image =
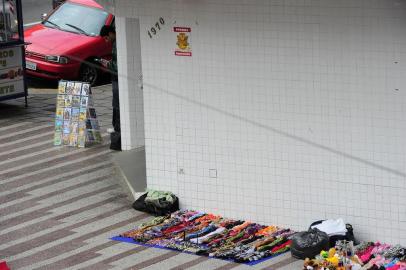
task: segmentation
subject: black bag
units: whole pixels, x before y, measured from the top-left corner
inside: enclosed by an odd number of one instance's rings
[[[114,150],[121,151],[121,133],[119,132],[114,132],[110,134],[110,138],[111,142],[110,145],[110,149]]]
[[[297,258],[302,260],[307,258],[312,259],[323,250],[329,250],[329,238],[327,234],[315,228],[310,230],[297,233],[292,236],[291,253],[293,257]]]
[[[174,203],[172,204],[168,204],[164,207],[158,207],[157,205],[146,203],[145,200],[147,196],[148,193],[145,193],[134,202],[132,206],[136,210],[149,213],[154,215],[157,216],[164,216],[179,210],[179,201],[178,197],[175,196]]]
[[[335,247],[337,241],[341,240],[352,241],[353,241],[354,245],[357,245],[358,243],[358,242],[355,238],[352,225],[347,223],[346,225],[346,229],[347,229],[346,235],[333,235],[329,236],[329,241],[330,247]],[[317,225],[323,222],[325,220],[314,221],[310,226],[309,229],[313,226]]]

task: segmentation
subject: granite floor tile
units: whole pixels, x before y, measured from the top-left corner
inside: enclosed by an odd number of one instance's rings
[[[150,220],[151,216],[131,209],[131,203],[118,183],[121,176],[117,174],[112,158],[112,151],[108,149],[109,137],[104,133],[104,143],[83,149],[53,146],[54,120],[56,94],[36,92],[28,97],[29,106],[25,108],[24,99],[19,99],[1,102],[0,111],[0,259],[6,259],[12,269],[26,270],[39,269],[95,269],[100,270],[121,269],[242,269],[296,269],[301,264],[287,256],[281,256],[252,267],[194,255],[112,241],[109,238],[134,228],[138,224]],[[102,132],[111,126],[111,84],[93,88],[93,96],[97,115]]]

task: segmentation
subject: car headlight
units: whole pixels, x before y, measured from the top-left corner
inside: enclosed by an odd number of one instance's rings
[[[47,55],[46,57],[45,55],[45,60],[49,62],[59,63],[63,64],[67,64],[69,61],[69,59],[68,58],[63,56]]]

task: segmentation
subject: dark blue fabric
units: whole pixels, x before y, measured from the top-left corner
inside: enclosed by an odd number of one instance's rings
[[[211,232],[215,231],[217,228],[217,227],[213,225],[210,225],[197,232],[189,234],[185,237],[185,240],[191,240],[189,239],[200,237]]]

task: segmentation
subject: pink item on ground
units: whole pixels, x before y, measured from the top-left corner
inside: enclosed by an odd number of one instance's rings
[[[0,270],[10,270],[8,267],[6,262],[4,261],[2,262],[0,262]]]
[[[370,260],[371,263],[377,265],[377,266],[381,266],[385,264],[386,262],[385,263],[385,258],[383,256],[379,255],[376,256],[376,257]]]
[[[371,253],[374,254],[381,254],[392,246],[389,246],[391,245],[385,244],[376,243],[376,245],[374,249],[373,249]]]
[[[372,254],[372,250],[373,250],[375,246],[371,246],[369,247],[362,253],[358,255],[360,259],[361,259],[363,263],[367,263],[369,260]]]
[[[400,266],[399,270],[406,270],[406,262],[398,262],[399,266]]]

